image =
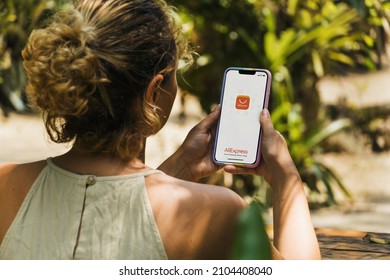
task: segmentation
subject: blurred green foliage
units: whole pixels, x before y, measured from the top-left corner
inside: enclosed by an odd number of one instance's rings
[[[353,1],[319,0],[202,0],[175,0],[170,1],[179,8],[183,25],[198,54],[195,65],[182,76],[181,87],[199,97],[204,110],[209,111],[212,105],[219,102],[222,77],[225,68],[232,66],[263,68],[270,69],[273,75],[271,101],[271,114],[276,127],[285,137],[294,160],[306,185],[312,193],[325,194],[325,204],[335,204],[334,188],[338,187],[348,198],[350,194],[334,171],[317,160],[316,156],[321,150],[321,143],[334,134],[350,125],[349,120],[339,120],[335,123],[331,123],[321,110],[321,101],[316,87],[319,80],[326,75],[337,75],[360,71],[372,71],[381,67],[381,57],[385,51],[384,47],[386,36],[383,29],[388,26],[390,9],[388,1],[378,0]],[[269,195],[258,187],[263,183],[257,178],[248,179],[242,176],[235,176],[232,185],[245,185],[250,195],[262,191],[263,197],[259,200],[266,202]]]
[[[317,80],[325,75],[341,74],[352,71],[376,69],[380,64],[376,46],[384,43],[379,36],[379,30],[375,33],[372,29],[385,19],[389,9],[388,5],[382,4],[376,7],[377,13],[383,15],[373,23],[369,23],[369,19],[360,15],[358,11],[346,3],[350,1],[318,0],[301,1],[295,0],[279,0],[275,1],[265,0],[172,0],[173,4],[179,7],[183,23],[196,50],[199,54],[195,68],[188,71],[184,78],[189,83],[183,83],[184,88],[200,97],[203,108],[208,112],[214,102],[218,104],[223,71],[230,66],[264,67],[270,69],[274,76],[273,86],[274,90],[272,106],[277,106],[284,101],[299,102],[303,105],[303,114],[315,105],[316,87]]]
[[[250,205],[245,211],[243,211],[239,217],[237,225],[237,229],[231,255],[231,258],[235,260],[268,260],[272,259],[271,246],[262,216],[261,206],[258,202],[254,201]]]
[[[6,115],[7,111],[14,110],[20,112],[24,112],[28,111],[26,104],[25,96],[24,92],[25,80],[22,63],[21,52],[32,29],[51,14],[53,10],[69,2],[64,0],[51,1],[33,0],[2,0],[0,3],[0,107]]]

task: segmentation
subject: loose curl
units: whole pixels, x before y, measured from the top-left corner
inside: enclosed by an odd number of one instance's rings
[[[182,33],[175,23],[175,12],[163,0],[84,0],[76,3],[75,7],[57,12],[51,19],[45,28],[37,29],[32,32],[22,53],[24,60],[24,66],[28,79],[27,92],[31,104],[42,110],[46,129],[52,141],[59,143],[73,142],[78,149],[91,154],[106,152],[125,161],[129,161],[138,156],[142,150],[145,138],[157,132],[161,127],[160,120],[152,105],[145,101],[145,90],[152,78],[159,72],[168,78],[176,67],[178,58],[184,57],[189,58],[188,45]]]

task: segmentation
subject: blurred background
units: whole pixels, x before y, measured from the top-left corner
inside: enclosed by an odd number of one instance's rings
[[[191,127],[203,118],[219,100],[223,73],[226,68],[232,66],[264,68],[269,69],[273,75],[270,111],[276,127],[286,138],[290,151],[304,182],[312,213],[315,226],[390,233],[390,100],[390,69],[389,65],[390,5],[388,0],[177,0],[167,1],[177,7],[180,21],[196,53],[194,66],[182,68],[178,73],[180,91],[171,116],[167,124],[160,133],[148,139],[146,163],[155,168],[181,144]],[[24,90],[25,80],[20,53],[32,28],[40,24],[57,9],[67,5],[71,5],[71,1],[21,0],[0,0],[0,162],[27,162],[61,154],[68,150],[69,146],[50,143],[45,133],[39,114],[28,107]],[[255,199],[266,209],[271,209],[270,195],[271,189],[258,177],[231,175],[220,172],[201,181],[232,188],[249,201]]]

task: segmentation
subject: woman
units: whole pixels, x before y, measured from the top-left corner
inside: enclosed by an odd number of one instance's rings
[[[240,197],[226,188],[199,184],[192,182],[219,169],[210,160],[213,133],[219,113],[218,107],[191,131],[181,147],[155,171],[142,162],[146,138],[160,130],[169,116],[177,90],[176,71],[178,60],[188,54],[187,45],[175,23],[173,10],[163,0],[85,0],[77,2],[74,8],[61,11],[55,15],[47,27],[33,31],[22,54],[28,79],[27,91],[32,103],[42,110],[46,128],[52,140],[58,143],[73,142],[72,149],[66,154],[47,160],[19,165],[11,164],[0,167],[0,259],[228,259],[237,215],[247,206]],[[275,258],[319,258],[318,244],[311,222],[302,184],[282,137],[274,129],[266,109],[262,114],[261,123],[264,129],[263,142],[263,162],[258,169],[249,170],[228,166],[224,170],[234,173],[251,173],[263,176],[274,187]]]

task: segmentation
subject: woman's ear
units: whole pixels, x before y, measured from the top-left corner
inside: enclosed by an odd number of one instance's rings
[[[149,103],[155,105],[158,101],[160,93],[159,87],[164,79],[163,75],[161,74],[157,74],[157,75],[153,77],[153,78],[149,83],[145,93],[145,100]]]

